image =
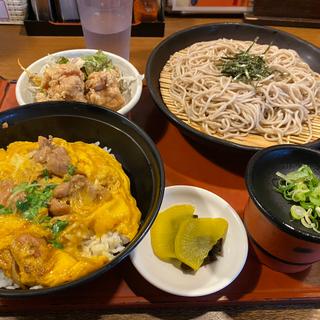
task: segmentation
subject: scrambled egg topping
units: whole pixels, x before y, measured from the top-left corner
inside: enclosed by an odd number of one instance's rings
[[[79,278],[101,267],[109,261],[109,254],[87,255],[83,245],[93,238],[98,239],[109,232],[117,232],[127,242],[133,239],[138,230],[141,214],[130,191],[130,181],[115,157],[96,145],[79,142],[70,143],[62,139],[39,137],[38,142],[15,142],[9,145],[7,150],[0,149],[0,268],[6,275],[23,288],[39,285],[46,287],[56,286]]]

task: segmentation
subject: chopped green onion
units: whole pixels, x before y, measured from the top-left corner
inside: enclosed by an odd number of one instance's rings
[[[72,176],[74,175],[76,171],[76,167],[74,165],[70,164],[69,164],[67,169],[67,173],[71,176]]]
[[[297,169],[286,174],[280,172],[276,172],[276,175],[279,179],[275,190],[282,194],[285,199],[293,203],[290,209],[291,217],[295,220],[300,220],[301,224],[308,229],[312,229],[320,234],[319,226],[320,228],[320,182],[319,178],[315,176],[311,168],[307,165],[303,165]]]
[[[9,208],[5,207],[4,206],[0,204],[0,215],[4,215],[11,214],[14,212]]]
[[[65,57],[61,56],[63,57],[59,57],[56,62],[58,64],[67,64],[69,61],[69,59]]]
[[[36,182],[32,184],[23,184],[19,185],[13,190],[13,194],[17,194],[21,192],[25,192],[25,199],[16,201],[16,206],[17,210],[21,213],[24,218],[30,221],[32,221],[36,219],[41,208],[47,208],[52,197],[52,190],[57,186],[54,184],[49,184],[42,186]]]
[[[82,68],[81,69],[85,76],[86,77],[88,77],[92,72],[96,72],[114,68],[111,59],[104,53],[100,50],[98,50],[95,54],[91,55],[88,55],[83,57],[84,63]]]
[[[309,211],[305,214],[304,218],[305,220],[308,224],[313,226],[313,222],[311,220],[309,215],[310,213],[310,211]]]
[[[52,244],[52,246],[56,248],[57,249],[63,249],[63,245],[59,242],[56,240],[49,240],[48,242]]]
[[[312,228],[315,232],[320,233],[320,229],[319,231],[318,227],[314,227]]]
[[[57,220],[52,226],[52,232],[55,237],[57,236],[68,226],[69,222],[65,220]]]
[[[306,214],[306,210],[302,207],[301,206],[293,205],[291,208],[290,213],[291,211],[291,217],[292,215],[293,219],[298,220],[302,219],[305,215]]]
[[[311,224],[305,220],[305,217],[300,220],[303,226],[307,228],[312,229],[314,226],[314,224]]]
[[[56,248],[59,249],[63,249],[63,247],[62,243],[58,241],[58,238],[61,232],[69,225],[69,221],[65,220],[57,220],[51,227],[51,229],[53,237],[49,242]]]
[[[42,172],[42,176],[46,179],[44,180],[48,180],[50,178],[50,174],[48,170],[49,169],[44,169]]]

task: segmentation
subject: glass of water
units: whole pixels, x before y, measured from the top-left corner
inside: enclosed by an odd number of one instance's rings
[[[131,27],[132,21],[132,8],[133,0],[77,0],[79,13],[83,32],[87,48],[100,49],[114,53],[128,60],[129,60]]]

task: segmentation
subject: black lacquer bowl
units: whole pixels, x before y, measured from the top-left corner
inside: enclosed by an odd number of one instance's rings
[[[69,141],[82,141],[88,143],[100,142],[101,147],[108,147],[122,165],[131,182],[131,191],[142,214],[140,229],[135,237],[119,255],[111,262],[100,269],[80,279],[57,287],[34,290],[23,290],[19,289],[13,290],[0,289],[0,296],[18,297],[47,294],[73,286],[95,278],[116,266],[121,261],[130,253],[146,234],[155,219],[162,201],[165,183],[164,178],[164,170],[160,156],[153,142],[142,129],[118,113],[96,106],[73,102],[45,102],[26,105],[0,113],[0,123],[8,122],[8,128],[0,130],[0,147],[5,147],[12,142],[20,140],[31,141],[37,141],[38,135],[59,137]],[[97,171],[100,164],[97,163]]]
[[[297,170],[303,165],[308,165],[317,177],[320,177],[320,151],[298,146],[281,145],[281,146],[267,148],[256,153],[250,160],[247,167],[245,178],[247,189],[249,193],[249,200],[244,211],[244,221],[249,237],[257,255],[262,262],[279,271],[290,273],[302,271],[320,260],[320,234],[311,229],[304,227],[300,221],[292,218],[290,212],[290,208],[294,203],[287,200],[280,193],[275,190],[278,184],[279,179],[276,175],[277,171],[285,174]]]
[[[154,48],[148,60],[146,70],[146,78],[147,84],[153,99],[162,112],[167,116],[170,121],[192,139],[196,141],[213,147],[218,144],[225,146],[243,150],[254,151],[260,150],[262,147],[253,146],[249,146],[209,135],[193,128],[181,120],[171,112],[165,104],[161,96],[159,80],[161,71],[171,55],[197,42],[215,40],[223,38],[247,41],[252,41],[257,37],[259,37],[258,43],[265,44],[271,43],[281,48],[295,50],[306,63],[315,71],[320,73],[320,49],[307,42],[288,33],[267,27],[253,25],[240,23],[222,23],[218,24],[208,24],[195,26],[175,33],[163,40],[158,46]],[[318,140],[306,145],[320,145]]]

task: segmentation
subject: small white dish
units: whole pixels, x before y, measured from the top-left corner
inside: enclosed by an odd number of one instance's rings
[[[190,204],[196,207],[195,214],[201,217],[220,217],[225,218],[228,222],[228,231],[223,246],[223,256],[219,256],[217,260],[202,267],[194,274],[185,273],[174,265],[161,260],[154,255],[151,243],[150,230],[130,256],[133,264],[141,275],[149,282],[158,288],[162,290],[175,295],[191,297],[207,295],[218,291],[229,285],[240,273],[246,261],[248,252],[248,243],[246,231],[240,218],[233,208],[223,199],[211,192],[197,187],[189,186],[171,186],[166,188],[160,211],[177,204]]]
[[[131,99],[120,109],[117,112],[121,114],[126,114],[136,105],[140,98],[142,92],[143,82],[143,75],[140,75],[136,68],[127,60],[117,55],[103,51],[112,60],[113,64],[119,68],[123,75],[135,77],[137,81],[132,81],[129,86],[131,93]],[[36,61],[26,68],[31,73],[37,74],[42,71],[46,64],[53,61],[54,59],[62,56],[68,58],[74,58],[94,54],[98,51],[94,49],[76,49],[72,50],[69,50],[53,53],[42,58]],[[20,76],[17,82],[15,91],[18,104],[21,105],[27,104],[35,102],[34,94],[31,89],[32,85],[26,72],[24,71]]]

